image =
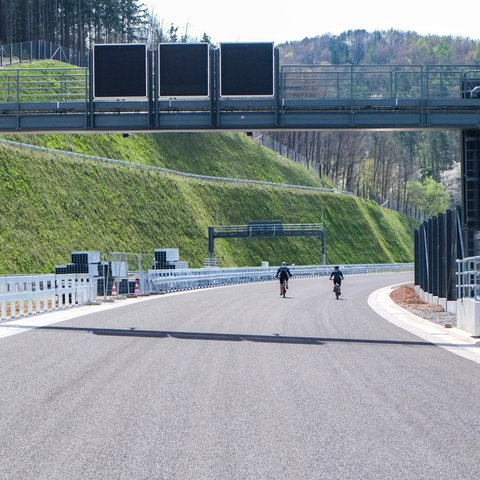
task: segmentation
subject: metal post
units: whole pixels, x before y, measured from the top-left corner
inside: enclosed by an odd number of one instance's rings
[[[209,231],[209,248],[210,266],[213,267],[214,265],[214,228],[213,226],[209,226],[208,233]]]
[[[275,127],[281,127],[280,110],[280,103],[281,99],[280,90],[280,70],[279,51],[276,47],[274,50],[274,74],[275,108],[275,116],[274,114],[275,122]]]
[[[87,117],[86,121],[87,125],[87,129],[94,129],[94,111],[93,88],[93,71],[94,67],[93,62],[93,50],[89,52],[88,62],[89,64],[87,68],[88,73],[89,87],[89,92],[88,99],[89,107],[87,110]]]
[[[153,75],[154,62],[153,61],[153,52],[149,50],[147,52],[147,94],[148,100],[149,120],[148,120],[150,129],[156,127],[155,113],[156,109],[155,108],[157,93],[157,89],[154,87],[152,79],[153,78],[157,79],[157,75]]]
[[[211,72],[211,82],[210,101],[211,117],[210,119],[212,127],[217,127],[219,124],[220,115],[219,108],[220,86],[220,54],[219,49],[212,49],[210,55],[211,65],[212,63]]]
[[[326,243],[325,232],[324,230],[322,236],[321,234],[322,242],[322,265],[326,265]]]

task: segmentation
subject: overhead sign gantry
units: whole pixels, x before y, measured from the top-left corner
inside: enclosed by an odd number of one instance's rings
[[[322,264],[325,264],[325,233],[323,224],[285,224],[279,220],[271,221],[253,221],[245,225],[210,226],[208,230],[209,236],[209,253],[211,265],[214,265],[215,254],[214,253],[214,242],[215,238],[264,238],[303,237],[318,237],[322,239]]]

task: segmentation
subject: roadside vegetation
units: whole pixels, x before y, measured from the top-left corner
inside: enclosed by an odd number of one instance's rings
[[[69,263],[71,251],[93,250],[107,252],[151,253],[157,248],[179,248],[181,257],[193,267],[200,267],[204,258],[208,257],[208,227],[212,225],[246,224],[250,221],[280,220],[286,223],[324,223],[326,235],[326,257],[328,263],[376,263],[413,261],[413,232],[417,222],[368,200],[334,191],[335,184],[326,177],[319,178],[317,169],[310,170],[285,158],[258,143],[253,134],[212,132],[206,133],[20,135],[2,136],[7,142],[0,142],[0,193],[3,207],[0,211],[0,274],[53,272],[55,265]],[[215,253],[222,266],[251,266],[266,261],[276,265],[285,260],[297,264],[321,264],[321,239],[285,238],[281,239],[251,239],[215,240]],[[237,182],[189,177],[144,167],[151,166],[192,174],[242,180]],[[281,184],[315,187],[325,190],[289,188]],[[101,159],[121,160],[132,164],[107,163]],[[245,183],[245,179],[276,184]],[[45,147],[49,150],[34,149],[27,145]],[[43,62],[34,62],[42,69]]]
[[[155,248],[179,248],[181,259],[189,262],[191,267],[199,267],[208,255],[208,225],[245,224],[250,221],[279,219],[286,223],[325,223],[327,263],[413,262],[413,232],[416,222],[394,211],[379,207],[375,202],[349,195],[325,191],[293,189],[275,185],[265,185],[203,180],[135,166],[114,164],[47,151],[41,151],[0,142],[0,194],[3,206],[0,212],[0,236],[2,240],[0,255],[0,274],[52,272],[55,265],[69,263],[71,251],[96,250],[108,252],[152,253]],[[124,136],[120,134],[45,136],[9,136],[17,142],[42,144],[47,147],[165,167],[183,172],[331,188],[330,184],[316,177],[313,173],[257,144],[252,137],[238,133],[215,133],[209,134],[173,133],[167,134]],[[216,240],[215,253],[223,267],[259,265],[263,260],[277,265],[283,260],[298,264],[321,264],[321,239],[286,238],[282,239],[255,239]]]

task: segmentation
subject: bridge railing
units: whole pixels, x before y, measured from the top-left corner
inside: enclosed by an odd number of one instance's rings
[[[383,106],[417,106],[420,101],[453,100],[457,101],[468,97],[465,87],[470,82],[471,86],[480,84],[480,72],[478,66],[455,65],[281,65],[279,73],[279,106],[292,108],[304,106],[304,101],[317,102],[319,108],[323,105],[354,106],[356,101],[361,107],[366,101],[370,107]],[[0,102],[57,101],[89,101],[89,72],[87,68],[79,67],[65,68],[20,69],[12,68],[4,69],[0,74]],[[184,98],[185,99],[158,100],[159,108],[166,102],[166,109],[169,113],[186,110],[210,110],[210,101]],[[229,109],[245,108],[245,100],[222,99],[219,104],[227,103]],[[108,101],[108,105],[117,104],[122,108],[134,108],[140,102]],[[274,102],[258,100],[264,108],[273,108]]]
[[[318,236],[324,233],[323,224],[285,224],[281,222],[253,222],[246,225],[227,225],[214,227],[214,236],[219,238],[238,237],[264,237],[287,236]]]
[[[281,78],[282,90],[286,99],[293,98],[302,98],[340,100],[365,99],[373,100],[397,98],[421,98],[423,79],[425,74],[423,66],[418,65],[284,65],[281,68]]]
[[[461,65],[302,65],[282,65],[280,77],[282,95],[285,100],[296,99],[310,99],[334,101],[343,101],[364,100],[370,102],[372,107],[384,104],[387,99],[391,105],[391,100],[408,105],[408,101],[443,99],[457,99],[466,98],[466,93],[463,89],[466,79],[470,78],[474,81],[480,78],[478,67]]]
[[[72,68],[51,68],[47,69],[39,68],[17,69],[8,69],[2,72],[0,76],[0,103],[12,103],[29,102],[33,103],[46,102],[85,102],[88,97],[88,71],[84,68],[70,67]]]

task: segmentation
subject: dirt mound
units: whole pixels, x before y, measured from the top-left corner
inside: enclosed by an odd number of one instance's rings
[[[391,292],[390,296],[395,303],[415,315],[422,318],[447,327],[451,327],[456,325],[456,314],[445,311],[441,305],[437,305],[431,304],[421,298],[416,292],[414,287],[410,285],[403,285],[398,287]]]
[[[417,311],[444,312],[444,308],[439,305],[435,305],[431,304],[420,298],[413,287],[408,285],[402,285],[393,290],[390,295],[393,301],[401,306],[406,309],[415,312],[413,311]]]

